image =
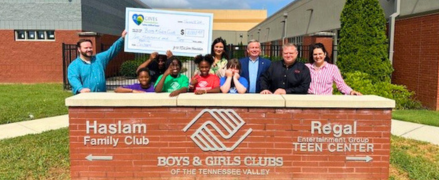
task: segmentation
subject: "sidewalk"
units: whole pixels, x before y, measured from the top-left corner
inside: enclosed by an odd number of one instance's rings
[[[53,117],[34,120],[8,124],[4,125],[0,125],[0,140],[10,138],[21,136],[29,134],[34,134],[41,133],[45,131],[68,127],[68,115],[62,115]],[[439,127],[430,126],[396,120],[392,120],[392,124],[391,133],[394,135],[416,140],[425,141],[434,144],[439,145]]]
[[[60,116],[57,116],[28,121],[19,122],[10,124],[0,125],[0,140],[8,138],[10,138],[27,135],[28,134],[36,134],[41,133],[45,131],[63,128],[64,127],[68,127],[68,115],[64,115]]]
[[[434,144],[439,145],[439,127],[431,126],[420,124],[402,121],[396,120],[392,120],[392,124],[391,133],[394,135],[416,140],[425,141]]]

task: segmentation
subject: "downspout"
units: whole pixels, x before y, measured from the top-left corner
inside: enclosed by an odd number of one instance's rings
[[[338,33],[337,31],[339,30],[334,30],[333,33],[334,31],[333,42],[333,64],[336,64],[338,55]]]
[[[288,13],[286,12],[285,11],[283,15],[284,17],[284,22],[285,20],[284,25],[284,33],[282,39],[282,45],[286,44],[285,43],[286,36],[287,30],[287,21]]]
[[[391,64],[393,65],[393,61],[394,45],[394,39],[395,25],[396,17],[400,15],[400,0],[395,0],[395,2],[396,12],[391,15],[390,16],[390,37],[389,44],[390,42],[389,51],[389,59]]]
[[[286,44],[285,43],[286,35],[286,27],[287,21],[285,18],[284,26],[284,30],[282,31],[284,31],[282,39],[282,45]]]

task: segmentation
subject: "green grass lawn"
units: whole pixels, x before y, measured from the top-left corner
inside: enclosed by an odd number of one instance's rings
[[[64,129],[49,131],[41,134],[24,136],[0,141],[0,179],[69,179],[70,174],[69,165],[69,149],[68,128],[62,128]],[[408,179],[419,180],[428,180],[439,179],[439,146],[413,140],[392,136],[391,154],[390,161],[390,180],[404,180]]]
[[[48,117],[59,115],[68,114],[68,109],[64,104],[66,98],[73,95],[71,93],[63,90],[62,84],[31,84],[27,85],[21,84],[2,84],[0,87],[0,124],[4,124],[29,120],[33,119]]]
[[[417,141],[395,136],[392,136],[391,154],[390,161],[391,165],[390,174],[391,175],[390,179],[401,180],[409,179],[418,180],[439,180],[439,146],[423,142]]]
[[[392,118],[394,119],[417,123],[428,125],[437,126],[439,127],[439,111],[421,110],[396,110],[392,112]]]
[[[25,179],[70,179],[69,146],[68,129],[64,127],[63,129],[50,131],[41,134],[29,135],[10,139],[0,140],[0,180]]]

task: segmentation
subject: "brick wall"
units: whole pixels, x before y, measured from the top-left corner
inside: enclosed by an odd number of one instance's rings
[[[77,31],[65,31],[59,30],[55,31],[55,41],[15,41],[14,30],[0,30],[0,55],[0,83],[30,83],[53,82],[62,82],[62,43],[77,43]]]
[[[401,84],[407,86],[409,90],[416,92],[416,97],[421,101],[423,105],[431,109],[439,110],[438,91],[439,80],[438,76],[439,58],[439,14],[432,14],[428,15],[397,20],[395,30],[394,55],[393,65],[395,70],[392,76],[392,83]]]
[[[202,124],[208,121],[217,122],[207,112],[184,133],[183,128],[205,108],[184,107],[69,107],[69,113],[71,179],[78,179],[98,178],[107,179],[217,179],[337,179],[388,179],[389,172],[391,109],[317,109],[259,108],[226,108],[232,109],[246,122],[233,137],[228,140],[223,141],[228,148],[251,128],[252,132],[232,151],[205,152],[191,140],[191,136]],[[351,151],[329,152],[335,148],[331,143],[323,142],[321,151],[315,147],[309,146],[305,143],[298,143],[298,137],[321,137],[334,138],[337,133],[311,133],[311,124],[316,121],[323,124],[340,125],[344,126],[356,124],[355,134],[346,130],[344,135],[338,137],[347,139],[354,138],[366,140],[365,146],[374,148],[362,148],[363,152],[359,152],[360,148]],[[94,129],[89,127],[90,133],[86,134],[86,120],[92,125],[95,120],[98,126],[106,126],[110,124],[146,124],[147,128],[146,133],[108,134],[94,134]],[[108,145],[91,145],[89,141],[84,144],[85,136],[92,138],[119,138],[118,146]],[[239,171],[241,175],[203,175],[202,170],[227,169]],[[123,140],[127,138],[137,137],[141,143],[145,137],[150,141],[145,145],[127,145]],[[208,166],[209,161],[204,161],[210,158],[232,157],[230,161],[224,160],[216,166]],[[257,159],[260,158],[282,158],[282,164],[275,160],[270,162],[271,166],[255,165],[264,162]],[[110,161],[85,160],[91,154],[95,156],[113,156]],[[369,162],[347,160],[347,157],[364,157],[369,156],[374,159]],[[267,174],[263,175],[244,175],[247,169]],[[188,158],[187,164],[182,160],[180,166],[172,157]],[[167,166],[159,162],[160,157],[169,159]],[[193,163],[196,158],[202,159],[201,165],[195,167]],[[184,170],[190,171],[195,168],[195,174],[186,174]],[[220,138],[217,131],[209,125],[215,135]],[[301,148],[311,148],[303,152]],[[225,126],[219,126],[222,132]],[[240,157],[234,162],[234,157]],[[340,143],[352,145],[354,143]]]
[[[305,47],[310,45],[314,43],[315,43],[314,38],[310,36],[304,36],[303,39],[303,47],[306,48],[307,51],[305,52],[309,52],[304,54],[304,58],[308,59],[308,61],[311,57],[310,56],[309,49],[310,51],[309,47]]]
[[[15,41],[14,30],[1,30],[0,35],[0,64],[0,83],[36,83],[59,82],[63,82],[63,74],[62,43],[71,44],[76,44],[80,37],[77,34],[80,31],[71,31],[55,30],[55,41]],[[113,75],[119,71],[119,67],[124,61],[134,59],[134,54],[130,53],[123,53],[123,49],[107,67],[108,76]],[[104,35],[101,37],[82,37],[80,38],[92,39],[95,47],[95,53],[100,52],[102,43],[110,45],[121,36]]]
[[[305,36],[303,40],[303,44],[304,46],[308,46],[312,45],[316,43],[322,43],[325,47],[329,57],[330,57],[330,61],[331,63],[333,62],[332,57],[333,43],[333,39],[332,37],[328,37],[310,36]],[[308,56],[310,56],[309,51],[312,50],[307,47],[304,47],[307,53],[308,54],[304,54],[304,56],[306,59],[313,58]]]

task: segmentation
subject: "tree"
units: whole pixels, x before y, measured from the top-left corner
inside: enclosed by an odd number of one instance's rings
[[[390,82],[393,69],[388,58],[388,41],[386,35],[386,21],[383,9],[381,7],[378,0],[347,0],[340,17],[341,25],[338,58],[337,64],[342,72],[352,72],[359,71],[369,74],[373,82]]]

